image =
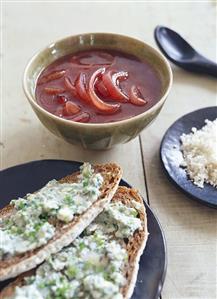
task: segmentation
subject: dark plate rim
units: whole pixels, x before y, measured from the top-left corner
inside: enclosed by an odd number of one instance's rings
[[[163,137],[160,145],[159,154],[161,163],[163,167],[164,172],[167,177],[171,183],[173,183],[177,189],[183,192],[189,198],[202,205],[215,209],[217,209],[217,203],[211,203],[200,198],[196,196],[191,192],[188,191],[175,180],[171,174],[170,176],[170,172],[164,162],[163,148],[164,146],[165,140],[166,140],[170,130],[182,119],[191,115],[192,114],[197,113],[200,111],[208,109],[216,109],[217,107],[217,106],[208,106],[210,107],[206,107],[199,109],[193,111],[183,115],[170,125],[170,126],[166,131]]]
[[[163,244],[164,250],[165,259],[164,262],[164,267],[162,275],[160,281],[159,279],[158,289],[156,292],[155,299],[158,299],[161,294],[163,287],[167,271],[168,262],[167,247],[165,235],[163,231],[162,226],[159,221],[158,218],[153,211],[150,206],[144,199],[144,197],[139,193],[142,198],[146,208],[150,210],[149,211],[152,215],[160,229],[162,237]],[[123,179],[121,179],[120,185],[122,181],[123,182],[130,188],[133,188],[128,182]]]
[[[146,208],[147,208],[152,215],[154,220],[160,231],[162,239],[162,243],[164,251],[164,258],[165,256],[163,263],[163,270],[159,279],[158,284],[155,295],[152,299],[158,299],[162,292],[163,286],[164,284],[167,271],[168,259],[168,253],[165,235],[161,225],[158,218],[153,211],[147,202],[145,201],[143,196],[139,193],[142,198]],[[79,164],[77,165],[84,163],[80,161],[69,160],[59,159],[37,159],[39,160],[34,160],[23,163],[16,165],[11,166],[0,170],[0,173],[14,169],[20,166],[22,167],[23,166],[33,164],[39,162],[59,162],[74,163]],[[130,187],[128,188],[132,188],[132,184],[131,186],[126,180],[122,179],[121,178],[120,185],[124,185]]]

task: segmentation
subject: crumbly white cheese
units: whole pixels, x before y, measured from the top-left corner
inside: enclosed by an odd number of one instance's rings
[[[32,299],[33,293],[34,295],[34,299],[43,299],[43,295],[38,291],[36,286],[33,284],[34,285],[25,286],[22,288],[16,288],[15,292],[16,294],[16,299]]]
[[[217,187],[217,119],[213,121],[205,120],[206,125],[199,130],[195,128],[192,128],[192,132],[189,134],[184,134],[180,137],[181,141],[181,148],[183,155],[183,160],[180,166],[185,167],[188,174],[193,183],[198,186],[202,188],[204,187],[204,182],[208,183],[216,187]]]
[[[60,209],[59,210],[57,214],[57,218],[62,221],[64,222],[68,222],[72,220],[74,216],[73,217],[73,213],[72,211],[69,207],[65,206],[67,207],[63,207]]]
[[[139,218],[137,217],[138,213],[136,209],[127,206],[122,204],[121,202],[114,202],[116,203],[112,203],[107,207],[105,208],[104,212],[100,215],[98,217],[98,225],[97,223],[98,230],[100,230],[105,233],[114,233],[117,238],[128,238],[133,235],[134,232],[141,227],[141,222]],[[87,229],[87,231],[91,231],[95,230],[95,223],[92,223]],[[107,219],[105,222],[105,218]]]
[[[52,256],[37,269],[35,275],[26,279],[26,285],[20,288],[17,288],[15,293],[11,299],[21,299],[20,294],[23,294],[22,299],[36,298],[50,299],[54,298],[69,299],[73,298],[84,299],[124,299],[120,289],[126,284],[125,271],[126,264],[128,261],[128,254],[123,241],[124,238],[129,238],[137,229],[141,227],[141,222],[138,217],[136,209],[127,206],[119,202],[115,203],[111,203],[95,220],[91,225],[91,229],[87,229],[82,236],[76,239],[71,245]],[[113,237],[118,231],[118,238]],[[36,293],[38,297],[34,297]],[[121,218],[122,213],[123,219]]]
[[[100,188],[102,184],[103,180],[102,176],[98,173],[95,174],[90,164],[86,163],[81,166],[81,173],[78,182],[74,183],[60,183],[55,180],[50,181],[41,189],[37,192],[32,194],[27,194],[25,198],[20,198],[11,202],[14,207],[13,213],[7,218],[3,219],[0,223],[0,236],[1,240],[0,245],[0,260],[41,246],[45,244],[54,236],[56,227],[55,224],[57,221],[61,221],[65,223],[71,222],[75,215],[78,215],[87,210],[98,197],[100,193]]]

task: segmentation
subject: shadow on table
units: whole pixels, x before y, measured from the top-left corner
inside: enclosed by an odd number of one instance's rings
[[[216,78],[209,76],[210,75],[197,74],[186,71],[173,65],[172,64],[173,79],[173,83],[176,84],[187,85],[198,86],[199,88],[203,88],[208,90],[211,92],[216,94],[217,89],[217,85],[216,82],[217,82]]]

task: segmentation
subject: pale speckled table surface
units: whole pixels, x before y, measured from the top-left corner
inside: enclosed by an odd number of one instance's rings
[[[111,161],[117,161],[124,169],[124,178],[140,191],[148,201],[160,220],[166,236],[168,251],[168,270],[162,294],[162,299],[217,299],[217,219],[216,210],[202,206],[190,200],[169,183],[162,170],[159,160],[159,146],[163,135],[167,128],[178,118],[184,114],[200,108],[217,104],[216,93],[216,81],[208,77],[190,74],[173,66],[174,82],[172,90],[164,107],[156,121],[142,133],[140,137],[128,143],[105,152],[93,152],[79,149],[58,139],[49,133],[40,123],[31,109],[23,93],[21,81],[24,68],[29,58],[37,51],[51,42],[68,35],[86,32],[115,32],[135,37],[145,41],[156,47],[153,36],[153,31],[156,25],[161,24],[171,27],[178,31],[205,55],[211,59],[216,60],[216,2],[208,1],[159,1],[127,2],[123,1],[97,2],[31,1],[2,1],[2,29],[3,37],[1,58],[2,62],[1,107],[1,137],[0,141],[1,157],[1,169],[28,161],[48,158],[98,162]]]

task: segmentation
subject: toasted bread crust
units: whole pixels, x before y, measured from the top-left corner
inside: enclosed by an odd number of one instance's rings
[[[132,237],[129,240],[126,246],[129,258],[128,265],[127,269],[125,274],[127,281],[125,285],[122,290],[123,297],[126,299],[129,299],[132,295],[135,285],[138,273],[140,256],[141,256],[144,250],[148,237],[147,219],[145,207],[142,199],[138,192],[134,189],[130,189],[126,187],[119,187],[112,201],[120,201],[126,205],[135,208],[132,203],[132,199],[140,204],[141,204],[142,209],[138,210],[139,216],[142,223],[142,228],[136,231]]]
[[[78,217],[76,217],[68,224],[63,224],[56,229],[55,236],[45,245],[25,253],[7,259],[0,262],[0,281],[14,277],[35,267],[46,259],[51,254],[58,252],[64,247],[70,244],[96,217],[103,209],[106,204],[109,203],[118,187],[118,185],[122,175],[122,170],[117,164],[113,163],[94,166],[94,171],[101,174],[104,180],[101,189],[101,195],[85,212]],[[79,173],[78,171],[60,180],[60,183],[72,183],[77,181]],[[13,206],[9,205],[0,211],[0,217],[9,217],[13,209]]]
[[[125,286],[123,287],[121,291],[123,295],[124,299],[129,299],[132,295],[137,277],[139,261],[141,255],[145,247],[148,236],[147,221],[146,213],[144,204],[142,199],[138,193],[135,189],[130,189],[126,187],[119,187],[117,191],[112,199],[112,202],[116,202],[120,201],[126,205],[131,207],[135,207],[132,203],[132,199],[137,202],[141,204],[142,209],[138,210],[139,216],[142,223],[142,228],[136,231],[132,237],[131,237],[126,245],[126,247],[129,257],[129,263],[127,268],[125,272],[126,282]],[[0,294],[0,298],[3,299],[9,297],[14,294],[15,287],[22,286],[25,277],[33,275],[35,270],[32,270],[19,276],[15,281],[10,284],[5,288],[3,290]]]

